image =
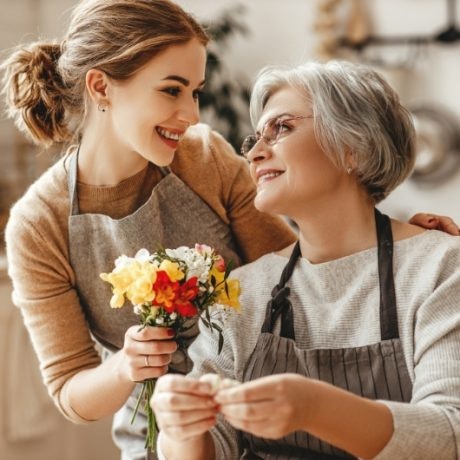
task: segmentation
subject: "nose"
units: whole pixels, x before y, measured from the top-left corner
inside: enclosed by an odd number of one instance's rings
[[[186,123],[190,126],[196,124],[200,121],[199,104],[197,99],[190,97],[183,101],[183,103],[179,111],[178,116],[180,120]]]
[[[248,153],[246,157],[250,163],[254,163],[262,161],[268,158],[272,155],[271,148],[265,141],[263,138],[260,138],[254,146]]]

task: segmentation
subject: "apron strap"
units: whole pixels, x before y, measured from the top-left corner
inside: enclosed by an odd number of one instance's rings
[[[388,216],[381,213],[375,208],[375,217],[377,230],[378,246],[378,264],[380,291],[380,319],[381,341],[395,338],[399,338],[399,334],[397,318],[396,298],[393,273],[393,239],[391,227],[391,222]]]
[[[78,158],[80,147],[79,145],[77,151],[73,154],[70,155],[69,162],[68,181],[68,185],[70,204],[70,216],[79,215],[79,210],[77,192],[77,174]]]
[[[169,166],[164,166],[166,167],[159,167],[159,169],[163,177],[165,177],[171,173],[171,170]]]
[[[301,253],[299,240],[294,247],[289,260],[282,272],[279,283],[273,289],[271,293],[272,298],[267,305],[265,320],[262,326],[261,332],[272,332],[276,320],[281,314],[281,327],[280,336],[295,340],[294,323],[293,308],[289,298],[290,288],[285,285],[292,275],[294,267]]]

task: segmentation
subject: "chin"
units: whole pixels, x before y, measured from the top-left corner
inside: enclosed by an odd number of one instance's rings
[[[154,155],[151,155],[150,161],[159,167],[166,167],[170,166],[174,159],[175,155],[175,151],[171,152],[173,153],[169,152],[168,154],[158,155],[159,154]]]
[[[279,208],[274,200],[269,200],[264,197],[265,198],[263,198],[258,195],[256,195],[254,202],[254,206],[258,211],[270,214],[283,214],[283,213]]]

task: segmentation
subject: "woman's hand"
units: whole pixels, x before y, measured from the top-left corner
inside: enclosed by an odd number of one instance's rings
[[[234,427],[264,438],[273,439],[280,438],[294,431],[305,430],[311,415],[309,379],[295,374],[279,374],[258,379],[226,390],[220,390],[214,399],[220,404],[220,411],[224,416]]]
[[[217,405],[214,400],[211,384],[175,374],[168,374],[159,379],[156,384],[154,394],[151,400],[151,405],[155,413],[158,425],[163,435],[178,442],[186,441],[204,434],[216,424]]]
[[[145,327],[141,331],[139,326],[132,326],[126,331],[123,349],[119,351],[121,355],[119,372],[125,380],[129,380],[135,382],[139,382],[148,379],[158,378],[167,372],[172,355],[177,350],[177,343],[172,339],[174,332],[172,329],[160,327]]]
[[[440,216],[431,214],[423,213],[416,213],[409,221],[409,223],[428,229],[437,229],[453,235],[460,235],[460,229],[458,225],[450,217],[444,216]]]

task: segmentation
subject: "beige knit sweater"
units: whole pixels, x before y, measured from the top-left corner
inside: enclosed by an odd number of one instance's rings
[[[39,360],[44,381],[50,394],[63,414],[73,421],[83,422],[72,410],[65,392],[65,383],[80,370],[97,366],[100,360],[78,299],[74,273],[69,261],[68,238],[69,197],[67,175],[67,162],[64,157],[40,177],[14,206],[5,232],[9,273],[13,283],[13,301],[21,310]],[[208,204],[226,224],[230,225],[243,262],[249,262],[268,252],[285,247],[294,240],[294,235],[280,219],[261,214],[253,208],[254,189],[245,160],[236,155],[230,145],[220,136],[204,125],[198,125],[189,129],[178,150],[171,166],[172,171]],[[161,172],[151,165],[137,174],[111,187],[94,186],[77,183],[80,213],[99,213],[115,218],[121,218],[132,213],[148,199],[154,186],[161,178]]]

